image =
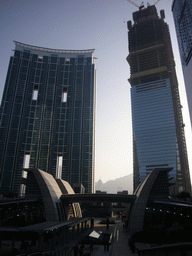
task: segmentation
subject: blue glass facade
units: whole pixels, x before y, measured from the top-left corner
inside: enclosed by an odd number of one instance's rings
[[[142,182],[152,170],[157,167],[173,167],[174,169],[170,174],[176,181],[176,171],[179,166],[177,166],[177,145],[175,124],[173,104],[171,94],[171,87],[169,79],[164,79],[134,86],[131,90],[133,126],[135,145],[137,149],[137,155],[139,162],[139,177]]]
[[[133,128],[133,151],[134,187],[134,191],[154,168],[163,167],[172,167],[173,169],[169,174],[172,181],[175,185],[170,192],[174,194],[183,191],[191,192],[191,188],[189,170],[183,122],[174,60],[168,26],[164,21],[164,10],[161,11],[161,18],[159,18],[155,5],[148,7],[133,13],[134,24],[128,20],[128,26],[129,54],[127,58],[130,65],[131,75],[129,81],[131,85],[132,116]]]
[[[95,107],[95,67],[93,55],[94,50],[70,51],[49,49],[31,46],[16,42],[15,55],[11,57],[0,111],[1,116],[0,139],[0,145],[1,149],[0,156],[1,178],[1,191],[4,192],[8,191],[19,192],[23,167],[32,167],[38,168],[51,174],[57,178],[61,178],[69,182],[73,186],[74,183],[82,183],[87,193],[93,192],[94,176],[94,151],[95,145],[94,141]]]

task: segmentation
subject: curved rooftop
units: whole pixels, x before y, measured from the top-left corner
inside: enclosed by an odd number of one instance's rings
[[[42,198],[43,200],[46,218],[46,221],[60,221],[66,219],[68,219],[68,213],[69,209],[68,208],[63,206],[61,200],[61,196],[64,194],[74,194],[74,192],[72,188],[68,182],[66,181],[61,180],[57,179],[57,180],[50,174],[36,168],[30,168],[24,170],[28,172],[26,186],[26,198]],[[82,217],[81,209],[78,203],[77,205],[73,205],[74,216],[77,217]]]
[[[144,222],[145,211],[148,200],[158,199],[163,200],[167,200],[167,199],[169,195],[169,186],[170,186],[168,174],[173,168],[172,167],[168,167],[166,168],[155,168],[145,179],[140,185],[135,192],[136,199],[135,200],[132,207],[130,212],[129,223],[129,231],[131,235],[135,233],[143,230]]]
[[[77,50],[73,50],[57,49],[46,48],[44,47],[34,46],[26,44],[16,41],[14,41],[16,48],[16,49],[20,50],[22,48],[23,50],[23,48],[27,50],[41,51],[42,52],[54,54],[83,54],[92,53],[96,50],[94,49]]]

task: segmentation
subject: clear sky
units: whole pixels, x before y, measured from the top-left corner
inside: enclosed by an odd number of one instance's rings
[[[130,76],[129,70],[129,66],[126,60],[128,53],[127,21],[132,19],[132,12],[137,11],[137,7],[124,0],[13,0],[0,0],[0,69],[0,98],[2,95],[10,56],[13,55],[14,44],[13,40],[32,45],[57,49],[95,49],[94,56],[98,58],[96,61],[97,75],[97,94],[96,129],[96,167],[95,180],[101,179],[105,181],[125,176],[133,172],[132,147],[132,125],[131,114],[130,85],[127,80]],[[157,5],[158,14],[161,9],[165,9],[165,21],[169,24],[171,35],[179,83],[180,93],[184,119],[190,166],[192,172],[192,160],[190,157],[192,153],[192,147],[190,148],[192,140],[186,96],[183,79],[177,42],[171,9],[172,0],[161,0]],[[157,0],[149,0],[143,2],[153,4]],[[142,1],[136,0],[131,0],[140,5]]]

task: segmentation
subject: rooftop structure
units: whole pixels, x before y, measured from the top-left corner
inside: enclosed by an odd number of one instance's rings
[[[37,51],[37,53],[41,52],[55,54],[85,54],[89,53],[93,54],[95,50],[95,49],[78,50],[72,50],[58,49],[54,49],[42,47],[30,45],[15,41],[14,41],[16,48],[16,50],[23,50],[23,47],[26,50],[33,51]]]

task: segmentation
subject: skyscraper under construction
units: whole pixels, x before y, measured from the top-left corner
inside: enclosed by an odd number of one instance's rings
[[[130,65],[130,71],[131,75],[129,81],[131,85],[132,116],[133,130],[134,178],[134,191],[138,186],[154,168],[172,167],[173,169],[170,173],[171,182],[175,184],[170,191],[174,194],[183,191],[191,192],[191,188],[188,159],[184,131],[184,126],[181,109],[182,107],[180,102],[179,93],[171,42],[168,25],[164,21],[165,16],[163,9],[160,13],[162,17],[158,17],[157,8],[153,5],[133,13],[133,19],[134,23],[128,20],[128,30],[129,52],[127,59]]]

